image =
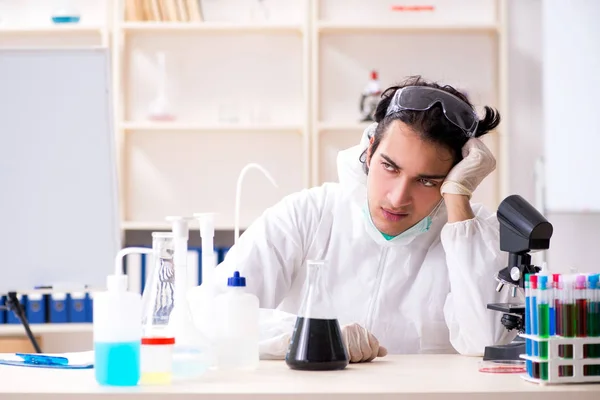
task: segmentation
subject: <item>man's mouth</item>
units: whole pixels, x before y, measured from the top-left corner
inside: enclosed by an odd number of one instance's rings
[[[395,222],[401,221],[409,216],[409,213],[405,212],[401,212],[397,211],[389,210],[382,208],[382,213],[385,218],[390,221]]]

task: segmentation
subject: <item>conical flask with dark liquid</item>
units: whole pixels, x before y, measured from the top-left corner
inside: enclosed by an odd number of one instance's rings
[[[340,326],[326,285],[327,267],[328,263],[322,259],[317,261],[307,261],[307,274],[303,298],[286,357],[286,363],[291,369],[302,370],[336,370],[343,369],[349,364],[349,358],[343,342]]]

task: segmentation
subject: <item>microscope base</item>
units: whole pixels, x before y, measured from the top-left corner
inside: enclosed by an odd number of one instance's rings
[[[525,342],[520,340],[516,340],[506,345],[486,346],[485,348],[483,360],[485,361],[492,360],[501,360],[524,361],[519,356],[526,353]]]

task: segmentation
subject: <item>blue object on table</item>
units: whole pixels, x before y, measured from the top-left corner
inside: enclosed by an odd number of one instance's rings
[[[0,359],[0,365],[5,365],[29,367],[66,369],[86,369],[93,368],[93,363],[69,364],[69,359],[65,357],[44,355],[45,354],[25,353],[15,353],[16,357],[20,357],[24,360],[4,359]]]
[[[22,353],[15,353],[16,356],[22,357],[25,363],[30,363],[44,365],[68,365],[68,359],[64,357],[53,356],[49,356],[40,354]]]

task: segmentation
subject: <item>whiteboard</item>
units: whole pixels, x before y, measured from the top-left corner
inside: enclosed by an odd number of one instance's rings
[[[546,0],[542,3],[543,11],[543,61],[544,161],[545,169],[544,174],[546,210],[552,212],[600,212],[600,186],[598,182],[598,171],[600,167],[600,126],[596,120],[598,116],[598,99],[600,95],[600,25],[597,20],[600,15],[600,0]]]
[[[10,290],[23,291],[38,285],[84,285],[103,286],[107,275],[113,269],[114,257],[120,246],[118,219],[117,186],[108,50],[91,49],[0,49],[0,148],[2,152],[0,159],[0,247],[2,254],[0,264],[0,294]]]

